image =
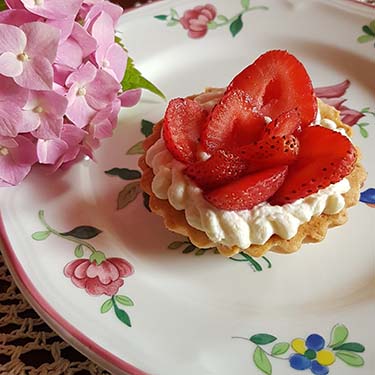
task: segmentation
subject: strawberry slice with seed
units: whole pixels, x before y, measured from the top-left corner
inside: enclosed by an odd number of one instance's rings
[[[247,67],[234,78],[228,87],[227,91],[240,89],[244,91],[251,97],[257,100],[259,104],[257,108],[264,116],[268,116],[275,119],[283,113],[296,108],[301,118],[301,123],[302,127],[310,125],[315,120],[317,111],[317,101],[310,78],[302,63],[286,51],[276,50],[272,50],[262,55],[252,64]]]
[[[228,183],[245,174],[247,169],[247,162],[241,159],[238,155],[226,150],[217,150],[207,161],[200,161],[189,165],[185,170],[185,174],[195,181],[198,186],[205,190],[209,190]]]
[[[248,175],[216,189],[204,193],[205,199],[217,208],[224,210],[241,210],[250,209],[254,207],[258,204],[267,200],[275,193],[282,184],[286,176],[288,168],[287,166],[280,166]]]
[[[241,147],[237,152],[238,156],[248,164],[247,173],[251,173],[258,170],[267,169],[275,166],[288,165],[295,161],[299,152],[299,141],[295,136],[291,135],[285,136],[274,136],[266,138],[263,138],[259,141],[249,145]]]
[[[163,125],[163,137],[167,148],[176,159],[184,163],[192,163],[196,161],[196,154],[199,143],[199,139],[202,127],[206,120],[207,116],[207,112],[197,103],[190,99],[177,98],[170,101],[165,113]]]
[[[219,149],[234,147],[244,145],[258,140],[261,136],[264,130],[265,122],[263,117],[256,110],[257,105],[251,97],[241,90],[233,90],[223,97],[219,104],[215,106],[208,121],[201,134],[201,142],[203,149],[211,153]]]
[[[265,136],[284,136],[292,134],[300,128],[301,120],[297,110],[294,109],[290,111],[282,113],[277,119],[271,122],[265,126]]]
[[[351,173],[354,168],[357,157],[357,151],[348,138],[335,131],[318,126],[306,127],[299,136],[300,150],[297,161],[290,166],[288,175],[283,184],[270,201],[272,204],[281,205],[286,203],[290,203],[296,200],[307,196],[338,182]]]

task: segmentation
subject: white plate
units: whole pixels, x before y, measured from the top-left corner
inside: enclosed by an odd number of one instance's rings
[[[118,193],[130,182],[104,173],[113,168],[137,169],[137,155],[127,155],[126,151],[143,138],[140,125],[142,119],[158,121],[167,103],[146,92],[138,107],[123,112],[121,122],[113,138],[105,142],[97,154],[97,163],[83,161],[68,171],[49,176],[36,169],[20,187],[1,190],[1,205],[3,252],[17,282],[34,307],[51,326],[78,349],[115,373],[173,375],[211,374],[220,375],[233,374],[237,375],[271,373],[283,375],[298,374],[286,359],[295,351],[291,348],[282,355],[269,355],[277,342],[290,343],[296,338],[305,338],[313,332],[324,336],[327,347],[334,327],[336,361],[328,367],[332,375],[373,374],[375,353],[374,338],[374,209],[362,202],[351,209],[349,222],[345,226],[330,230],[324,242],[305,246],[294,255],[284,256],[270,253],[266,256],[273,265],[270,270],[265,259],[258,260],[264,271],[255,273],[249,262],[235,262],[208,251],[202,256],[181,253],[186,246],[173,250],[167,248],[171,242],[184,240],[164,229],[161,219],[144,208],[140,196],[121,210],[116,209]],[[260,54],[269,49],[288,49],[306,64],[315,86],[333,85],[348,79],[352,82],[344,96],[348,107],[360,110],[368,106],[374,112],[375,49],[371,34],[360,44],[356,39],[365,32],[361,29],[375,19],[375,9],[349,1],[310,1],[252,0],[249,7],[267,7],[244,12],[240,21],[238,17],[247,1],[211,1],[217,12],[215,22],[227,24],[211,29],[201,38],[191,39],[178,20],[187,10],[207,2],[172,0],[157,3],[133,11],[124,16],[120,29],[127,45],[140,70],[163,90],[168,98],[200,92],[205,86],[225,86],[233,76]],[[89,295],[85,289],[79,288],[63,273],[64,267],[78,256],[89,265],[89,256],[94,251],[101,251],[108,258],[118,257],[130,263],[136,272],[123,279],[117,268],[100,266],[103,286],[98,282],[89,290],[100,295]],[[368,139],[360,135],[360,126],[354,126],[354,139],[363,151],[363,162],[370,173],[363,191],[375,187],[374,149],[375,117],[367,112],[359,123],[367,123]],[[52,233],[42,241],[46,226],[39,220],[38,211],[43,209],[46,222],[59,234],[83,225],[102,229],[101,234],[85,241],[92,249],[78,247],[66,237]],[[362,344],[338,347],[347,334],[346,342]],[[107,285],[109,272],[117,283]],[[285,344],[276,346],[278,353],[289,346]],[[230,29],[227,18],[236,22]],[[259,339],[270,343],[257,346]],[[79,230],[72,234],[82,237],[83,232]],[[171,13],[176,20],[168,25]],[[370,199],[370,189],[362,198]],[[255,336],[262,332],[273,336]],[[125,325],[129,317],[132,327]],[[112,299],[104,293],[117,295]]]

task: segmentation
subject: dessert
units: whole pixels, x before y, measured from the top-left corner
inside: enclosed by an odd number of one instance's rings
[[[138,162],[143,171],[141,186],[150,196],[150,209],[164,218],[165,225],[171,230],[189,237],[192,243],[201,248],[216,246],[223,255],[230,256],[242,251],[252,256],[261,256],[268,250],[284,253],[294,252],[305,242],[317,242],[323,240],[328,228],[344,224],[347,219],[347,208],[358,203],[359,189],[367,175],[360,163],[360,153],[350,140],[351,128],[341,122],[338,112],[316,98],[308,75],[302,64],[288,52],[276,50],[265,53],[235,77],[226,89],[208,89],[204,93],[187,98],[177,98],[170,101],[163,120],[155,125],[153,134],[144,141],[145,154]]]

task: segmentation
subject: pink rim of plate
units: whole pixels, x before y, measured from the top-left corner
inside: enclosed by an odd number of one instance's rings
[[[348,0],[354,3],[366,6],[371,8],[375,8],[375,4],[372,4],[358,0]]]
[[[148,375],[148,374],[117,357],[93,341],[81,332],[61,316],[48,302],[39,292],[34,285],[19,261],[7,235],[4,223],[0,211],[0,239],[3,244],[3,254],[17,284],[25,297],[35,310],[46,320],[45,316],[48,318],[47,323],[62,337],[71,344],[70,338],[73,338],[77,344],[82,342],[84,349],[77,349],[95,361],[93,362],[98,362],[97,358],[93,358],[93,355],[99,357],[107,364],[102,367],[115,367],[119,370],[127,373],[131,375]]]

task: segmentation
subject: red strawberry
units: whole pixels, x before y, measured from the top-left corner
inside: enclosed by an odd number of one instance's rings
[[[297,130],[300,128],[300,124],[301,122],[300,117],[297,110],[291,110],[282,114],[270,123],[266,125],[265,130],[265,135],[270,136],[281,136],[293,134]]]
[[[241,90],[233,90],[222,98],[219,104],[215,106],[207,123],[201,134],[201,143],[204,149],[211,153],[219,149],[244,145],[259,139],[263,132],[265,123],[263,117],[259,115],[255,109],[255,103],[252,98]]]
[[[315,119],[317,111],[317,103],[311,81],[303,65],[292,55],[285,51],[275,50],[266,53],[261,56],[252,64],[246,68],[234,78],[228,87],[227,91],[240,89],[245,91],[249,96],[257,100],[259,104],[258,108],[262,114],[275,119],[281,114],[291,110],[296,109],[301,116],[301,126],[307,126],[312,123]]]
[[[284,183],[271,200],[271,203],[280,205],[291,202],[317,192],[319,190],[339,181],[352,172],[357,156],[356,151],[350,140],[339,133],[335,131],[318,126],[306,127],[299,136],[300,146],[300,150],[297,161],[290,167],[288,175]]]
[[[205,121],[208,113],[197,103],[190,99],[177,98],[170,101],[165,113],[163,127],[163,136],[167,148],[176,159],[184,163],[190,163],[195,162],[197,148],[199,144],[199,139],[202,125]]]
[[[240,157],[228,151],[222,150],[217,150],[207,161],[200,161],[190,165],[186,168],[185,173],[196,182],[198,186],[205,190],[209,190],[228,183],[241,176],[247,171],[247,162],[240,159]]]
[[[288,165],[296,160],[299,150],[299,143],[296,137],[292,135],[286,136],[274,136],[266,138],[263,138],[259,141],[249,145],[241,147],[237,152],[240,158],[247,161],[248,163],[247,173],[251,173],[258,170],[267,169],[275,166]]]
[[[261,171],[241,178],[228,184],[205,193],[204,194],[205,199],[217,208],[225,210],[239,210],[250,209],[258,204],[267,200],[275,193],[282,184],[286,176],[288,167],[286,166],[281,166]]]

